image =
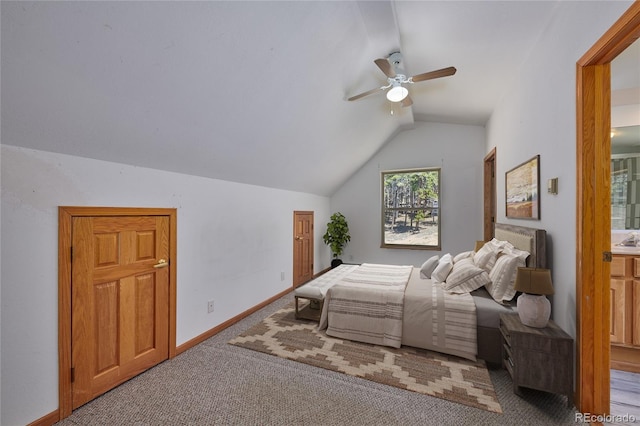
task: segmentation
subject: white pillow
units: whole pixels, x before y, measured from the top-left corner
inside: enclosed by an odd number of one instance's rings
[[[425,279],[430,279],[434,270],[438,264],[439,259],[439,255],[434,255],[423,263],[420,270],[420,278]]]
[[[475,253],[475,251],[468,251],[457,254],[453,259],[454,264],[459,261],[466,258],[473,257]]]
[[[514,287],[517,270],[520,259],[515,256],[502,254],[497,260],[489,275],[491,282],[485,285],[486,288],[493,298],[496,301],[500,303],[512,300],[516,293],[516,291]]]
[[[437,283],[441,283],[444,282],[451,271],[453,267],[453,260],[451,254],[447,253],[440,258],[436,267],[431,276],[432,280]]]
[[[485,270],[476,266],[473,262],[473,258],[469,257],[454,263],[452,271],[447,278],[443,288],[451,293],[468,293],[481,287],[491,282],[489,275]]]

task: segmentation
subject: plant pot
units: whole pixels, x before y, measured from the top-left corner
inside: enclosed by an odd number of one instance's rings
[[[331,268],[334,268],[342,264],[344,262],[340,259],[336,258],[334,258],[331,263]]]

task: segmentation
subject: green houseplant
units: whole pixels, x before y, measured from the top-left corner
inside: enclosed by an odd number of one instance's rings
[[[331,265],[332,268],[341,264],[342,260],[338,258],[342,253],[344,247],[350,239],[348,224],[344,215],[339,212],[337,212],[330,216],[330,220],[327,224],[327,230],[323,236],[323,242],[329,246],[333,255],[333,259]]]

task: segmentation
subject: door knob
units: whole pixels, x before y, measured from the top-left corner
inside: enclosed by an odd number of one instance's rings
[[[160,259],[157,264],[154,265],[154,268],[160,268],[167,267],[169,264],[166,259]]]

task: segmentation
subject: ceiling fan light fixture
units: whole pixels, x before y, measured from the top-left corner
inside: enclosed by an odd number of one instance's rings
[[[408,90],[404,87],[403,86],[398,84],[399,85],[395,85],[387,92],[386,96],[389,101],[394,102],[400,102],[406,98],[408,94]]]
[[[395,103],[401,103],[402,107],[412,106],[413,102],[407,88],[403,87],[403,84],[410,84],[454,75],[456,72],[456,67],[449,67],[407,77],[400,66],[402,61],[402,55],[398,52],[393,52],[386,58],[379,58],[373,61],[387,78],[387,85],[370,90],[348,98],[347,101],[354,101],[381,91],[385,91],[388,100]]]

